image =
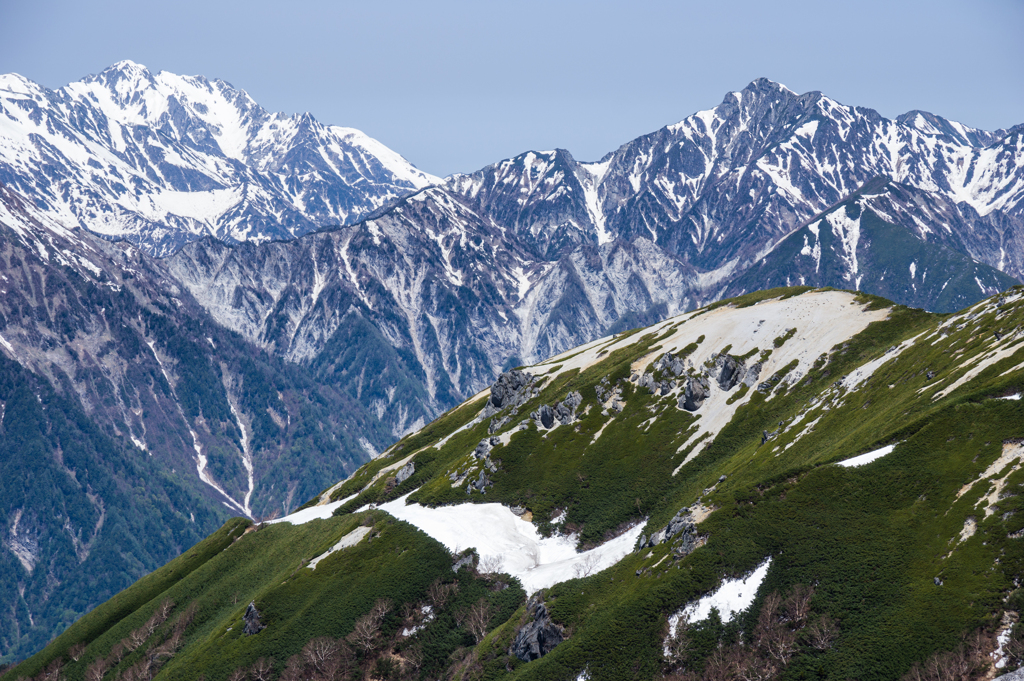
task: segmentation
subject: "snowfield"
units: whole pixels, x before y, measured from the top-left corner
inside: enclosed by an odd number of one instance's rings
[[[674,637],[680,622],[691,623],[703,621],[710,616],[712,609],[717,609],[723,622],[729,622],[737,614],[750,607],[762,582],[766,575],[771,562],[770,558],[762,563],[749,575],[740,579],[725,580],[717,590],[686,606],[669,617],[669,638]]]
[[[598,572],[615,564],[632,551],[643,528],[643,522],[593,550],[577,553],[574,538],[561,536],[543,538],[532,523],[523,520],[502,504],[465,504],[435,508],[406,503],[407,495],[377,507],[400,519],[412,524],[453,551],[474,547],[483,562],[495,557],[501,560],[499,570],[520,579],[528,594],[569,579]]]

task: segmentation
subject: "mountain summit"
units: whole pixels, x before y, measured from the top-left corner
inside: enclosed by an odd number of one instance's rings
[[[0,181],[30,197],[50,215],[69,226],[78,225],[107,237],[126,239],[157,255],[165,255],[198,238],[212,236],[226,241],[288,239],[324,227],[351,223],[396,198],[440,180],[418,170],[390,149],[355,129],[323,125],[308,114],[290,116],[266,112],[245,92],[223,81],[161,72],[154,74],[136,63],[124,60],[97,74],[52,91],[16,75],[0,76],[0,115],[4,132],[0,140]]]

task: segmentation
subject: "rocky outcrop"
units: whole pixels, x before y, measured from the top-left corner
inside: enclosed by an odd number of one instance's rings
[[[756,385],[763,366],[761,362],[758,362],[753,364],[745,370],[743,378],[741,379],[743,384],[745,384],[748,388],[752,388]]]
[[[685,371],[685,365],[681,357],[677,357],[671,353],[666,353],[654,363],[654,369],[677,377],[682,375]]]
[[[577,391],[572,391],[561,401],[557,402],[553,408],[546,404],[542,405],[536,410],[531,412],[530,416],[541,428],[548,429],[553,427],[556,421],[563,425],[567,425],[576,420],[576,411],[582,402],[582,395]]]
[[[531,374],[518,370],[513,370],[500,374],[491,387],[491,395],[488,403],[495,409],[502,409],[510,405],[518,406],[523,403],[526,399],[518,399],[529,395],[528,389],[535,379]]]
[[[471,491],[474,489],[480,492],[485,492],[486,488],[493,485],[493,481],[489,477],[486,470],[481,470],[477,479],[470,484],[470,488],[466,491]]]
[[[247,637],[258,633],[265,628],[260,619],[260,614],[253,601],[248,606],[243,616],[243,619],[245,623],[243,632]]]
[[[461,568],[467,566],[471,569],[475,567],[476,563],[476,556],[470,551],[456,561],[452,566],[452,571],[457,573]]]
[[[683,507],[670,521],[665,527],[649,536],[641,536],[637,550],[653,547],[670,540],[678,535],[681,537],[677,541],[676,554],[687,555],[693,551],[698,545],[698,539],[694,519],[689,507]]]
[[[718,356],[713,355],[714,365],[710,370],[710,374],[717,382],[720,388],[724,391],[729,391],[739,383],[741,377],[745,375],[745,368],[744,361],[727,354],[716,355]]]
[[[527,613],[532,619],[520,629],[515,638],[509,652],[524,662],[529,662],[540,658],[547,654],[563,641],[565,637],[562,628],[552,622],[543,600],[543,592],[538,592],[527,602]]]
[[[501,441],[498,437],[490,437],[480,441],[473,452],[474,459],[486,459],[493,447],[499,445]]]
[[[568,393],[563,401],[556,403],[554,410],[554,416],[562,425],[567,425],[576,419],[576,411],[582,402],[582,395],[577,391],[573,391]]]
[[[647,388],[650,394],[665,395],[676,388],[678,384],[673,380],[657,381],[652,373],[645,373],[637,379],[638,387],[643,387]]]
[[[690,377],[686,382],[683,396],[679,399],[679,406],[684,409],[691,412],[697,411],[710,394],[710,383],[705,375]]]
[[[554,412],[550,406],[544,403],[539,409],[534,411],[530,415],[532,419],[545,429],[549,429],[554,425],[555,419]]]
[[[415,463],[410,461],[397,472],[396,477],[396,484],[401,484],[415,473]]]

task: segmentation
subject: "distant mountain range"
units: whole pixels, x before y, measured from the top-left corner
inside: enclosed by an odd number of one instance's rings
[[[2,497],[0,607],[15,613],[0,630],[0,657],[33,651],[84,611],[208,533],[230,514],[262,515],[289,511],[405,434],[488,386],[501,370],[541,360],[604,335],[641,326],[722,298],[777,285],[855,288],[934,311],[954,311],[1014,284],[1024,276],[1024,126],[987,133],[918,111],[888,121],[869,109],[843,106],[816,92],[800,95],[764,78],[728,95],[720,105],[624,145],[597,163],[579,163],[566,151],[531,151],[467,175],[433,178],[359,131],[319,124],[313,117],[266,113],[245,93],[221,81],[159,73],[123,61],[98,75],[53,91],[15,75],[0,76],[0,335],[8,378],[0,398],[0,415],[16,394],[54,400],[33,449],[0,418],[4,470],[33,479]],[[91,454],[72,467],[65,457],[68,439],[87,443]],[[74,414],[77,430],[53,439],[56,414]],[[76,582],[101,568],[113,576],[90,592]],[[138,550],[114,551],[127,535],[138,540]]]
[[[458,175],[401,200],[361,223],[283,243],[231,245],[210,240],[192,243],[167,260],[167,266],[217,320],[278,355],[317,366],[330,365],[342,346],[351,349],[355,315],[385,342],[365,347],[389,373],[346,374],[345,379],[398,435],[482,387],[503,367],[537,361],[609,332],[648,323],[710,301],[774,285],[811,285],[864,290],[935,311],[954,311],[1015,283],[1024,275],[1024,149],[1020,128],[988,134],[917,111],[890,122],[871,110],[842,106],[816,92],[800,96],[771,81],[759,79],[715,108],[628,143],[598,163],[577,163],[567,151],[529,152],[468,175]],[[390,390],[398,371],[426,391]]]
[[[169,255],[189,241],[208,236],[229,241],[261,241],[293,238],[326,226],[352,223],[394,198],[438,181],[358,130],[323,125],[308,114],[291,116],[266,112],[248,94],[220,80],[152,72],[130,61],[122,61],[99,74],[51,91],[14,74],[0,76],[3,133],[0,137],[0,181],[32,199],[45,213],[69,227],[79,226],[107,237],[125,239],[156,256]]]

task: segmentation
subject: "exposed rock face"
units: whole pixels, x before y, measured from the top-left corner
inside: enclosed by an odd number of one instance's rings
[[[714,357],[714,366],[711,372],[712,377],[716,379],[720,388],[724,391],[729,391],[739,383],[741,377],[744,373],[745,366],[743,361],[727,354],[724,354]]]
[[[513,403],[534,380],[533,376],[525,372],[517,370],[513,370],[500,374],[491,387],[491,395],[489,403],[496,409],[501,409]]]
[[[415,462],[410,461],[397,472],[396,477],[396,483],[401,484],[415,473]]]
[[[491,440],[497,438],[490,438],[488,439],[484,439],[480,441],[474,450],[473,454],[474,458],[479,459],[487,457],[493,445]]]
[[[493,485],[493,483],[487,474],[487,471],[481,470],[477,479],[471,483],[472,488],[483,493],[489,486]],[[489,468],[494,468],[492,463],[491,465]]]
[[[744,377],[742,378],[742,382],[749,388],[754,387],[757,383],[761,371],[763,366],[761,362],[756,362],[746,369]]]
[[[682,375],[685,370],[685,365],[682,358],[677,357],[671,353],[665,353],[654,365],[655,370],[665,372],[677,377]]]
[[[258,633],[265,628],[260,619],[260,615],[253,602],[250,602],[243,616],[245,624],[244,629],[244,634],[250,636]]]
[[[554,416],[562,425],[567,425],[575,420],[576,416],[576,410],[582,402],[582,396],[578,391],[574,391],[567,394],[566,398],[562,401],[557,403],[554,408]]]
[[[680,400],[680,406],[684,409],[691,412],[697,411],[708,397],[710,389],[708,378],[702,375],[687,379],[683,396]]]
[[[527,612],[532,619],[520,629],[509,652],[525,662],[530,662],[546,655],[565,639],[562,628],[552,622],[543,601],[543,593],[539,592],[530,599],[527,605]]]
[[[641,536],[637,550],[654,547],[662,543],[667,542],[678,536],[674,544],[673,551],[677,558],[687,555],[698,547],[699,541],[692,513],[689,507],[683,507],[670,521],[666,526],[649,537]]]
[[[550,406],[544,403],[538,410],[531,412],[531,418],[540,424],[543,428],[548,429],[552,427],[555,421],[555,416],[554,412]]]

